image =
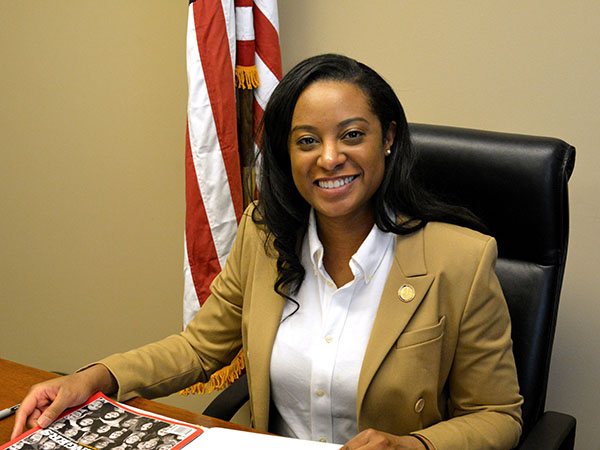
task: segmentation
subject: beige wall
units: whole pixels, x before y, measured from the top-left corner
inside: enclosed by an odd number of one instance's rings
[[[2,304],[1,356],[50,370],[71,371],[89,359],[127,346],[139,344],[180,327],[181,270],[183,246],[183,164],[186,108],[185,41],[186,6],[160,0],[140,2],[63,0],[55,2],[1,1],[0,6],[0,76],[1,226],[0,292]]]
[[[0,356],[49,370],[72,371],[89,360],[156,339],[180,329],[181,313],[184,201],[183,158],[185,131],[185,34],[187,2],[159,0],[104,1],[58,0],[51,2],[0,1],[0,271]],[[600,4],[593,1],[528,0],[521,2],[458,1],[454,2],[327,0],[280,1],[281,45],[285,69],[306,56],[324,52],[343,52],[370,64],[390,81],[402,100],[410,121],[556,136],[578,147],[576,169],[571,183],[572,235],[550,379],[548,407],[574,414],[579,419],[578,449],[600,449],[595,421],[600,395],[597,385],[600,368],[599,301],[600,239],[595,235],[600,225],[600,156],[595,150],[600,104],[599,74]],[[182,405],[200,410],[204,401],[188,398]]]
[[[181,329],[184,198],[184,157],[186,113],[185,35],[188,3],[162,0],[108,1],[63,0],[48,2],[0,1],[0,253],[0,301],[2,305],[0,333],[0,356],[48,370],[70,372],[91,359],[154,340]]]

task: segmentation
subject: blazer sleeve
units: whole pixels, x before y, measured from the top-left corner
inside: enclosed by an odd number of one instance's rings
[[[118,384],[117,401],[125,401],[136,396],[151,398],[168,395],[198,382],[206,382],[212,373],[231,362],[242,346],[241,324],[242,308],[242,289],[240,279],[241,254],[248,228],[256,229],[252,226],[247,226],[250,219],[247,211],[242,217],[233,247],[224,269],[211,284],[211,295],[183,332],[127,352],[112,355],[97,362],[106,366],[116,379]]]
[[[459,323],[457,345],[448,380],[448,404],[450,419],[416,432],[428,438],[437,450],[464,449],[510,449],[517,445],[521,431],[521,405],[523,400],[520,395],[512,347],[510,320],[508,310],[495,270],[497,251],[495,240],[490,238],[486,246],[472,282],[462,316]]]

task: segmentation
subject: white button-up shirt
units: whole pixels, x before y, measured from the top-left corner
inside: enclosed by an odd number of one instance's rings
[[[357,434],[357,387],[362,362],[383,289],[394,257],[396,235],[382,232],[375,225],[349,262],[354,279],[338,289],[323,266],[323,247],[317,235],[314,211],[311,211],[308,230],[302,244],[301,261],[306,270],[306,275],[296,298],[300,306],[295,313],[296,305],[289,301],[285,305],[272,352],[270,371],[272,400],[275,410],[271,416],[270,430],[281,435],[326,442],[344,443]]]

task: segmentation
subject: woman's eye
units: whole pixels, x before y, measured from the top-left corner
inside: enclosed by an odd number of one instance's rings
[[[352,139],[356,139],[361,137],[364,136],[364,133],[360,131],[354,130],[347,132],[344,137],[347,138]]]
[[[304,146],[316,144],[317,140],[311,137],[303,137],[297,141],[297,145]]]

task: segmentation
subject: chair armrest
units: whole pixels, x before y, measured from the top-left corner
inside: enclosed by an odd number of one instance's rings
[[[220,393],[206,408],[202,414],[223,420],[230,421],[235,414],[249,399],[249,394],[246,374],[243,375]]]
[[[574,444],[576,425],[576,421],[574,417],[566,414],[550,411],[546,411],[521,443],[516,449],[521,450],[570,450],[574,448]]]

